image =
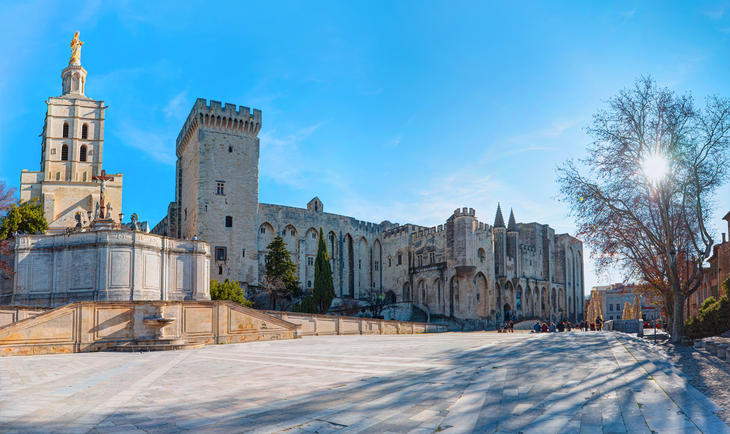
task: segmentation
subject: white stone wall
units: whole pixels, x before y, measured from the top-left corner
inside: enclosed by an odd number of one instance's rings
[[[104,230],[63,235],[32,235],[20,236],[15,239],[13,259],[15,274],[3,287],[1,304],[44,306],[57,306],[76,301],[171,300],[210,300],[209,283],[210,246],[202,241],[185,241],[138,232],[114,230]]]

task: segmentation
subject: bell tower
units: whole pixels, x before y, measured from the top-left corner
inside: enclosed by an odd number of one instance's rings
[[[90,211],[94,216],[100,207],[100,185],[93,180],[102,173],[104,137],[105,106],[104,101],[95,100],[85,95],[87,72],[81,65],[80,53],[83,43],[79,39],[79,32],[76,32],[71,43],[71,55],[68,66],[62,70],[62,94],[58,97],[50,97],[47,102],[47,112],[41,141],[41,167],[39,173],[25,170],[21,174],[21,200],[37,199],[41,201],[49,227],[49,233],[59,233],[77,224],[77,214],[82,213],[86,222]],[[121,211],[122,174],[111,174],[115,180],[107,184],[106,202],[103,206],[118,215]]]

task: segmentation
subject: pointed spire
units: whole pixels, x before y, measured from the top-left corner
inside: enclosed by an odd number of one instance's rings
[[[505,226],[500,204],[498,202],[498,207],[496,213],[494,225],[495,228],[504,228]]]
[[[507,229],[509,230],[507,231],[517,231],[516,227],[516,223],[514,215],[512,208],[511,210],[508,225]]]

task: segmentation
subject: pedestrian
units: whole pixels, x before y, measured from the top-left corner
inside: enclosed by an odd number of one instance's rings
[[[198,238],[196,237],[198,236],[194,234],[192,238],[192,240],[197,240]]]
[[[563,321],[560,321],[557,326],[558,333],[559,332],[564,332],[565,330],[565,325]]]
[[[550,329],[549,329],[551,333],[557,332],[556,331],[556,325],[553,323],[550,324]]]
[[[602,330],[602,321],[600,317],[600,316],[596,318],[596,322],[595,323],[597,332]]]
[[[581,320],[580,325],[580,330],[583,331],[585,330],[583,330],[584,328],[584,321]]]
[[[533,328],[535,333],[539,333],[541,332],[541,328],[539,320],[534,326]]]
[[[509,326],[509,331],[512,333],[514,333],[514,322],[511,320],[510,319]]]
[[[548,327],[546,323],[544,321],[541,328],[543,334],[544,333],[548,332]]]

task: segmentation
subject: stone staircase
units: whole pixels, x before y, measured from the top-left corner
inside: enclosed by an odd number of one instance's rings
[[[191,343],[184,339],[138,339],[132,342],[127,342],[114,346],[111,351],[132,352],[165,351],[178,350],[197,349],[205,347],[205,343]]]
[[[413,322],[428,323],[428,314],[419,307],[415,305],[412,305],[412,313],[411,317],[409,321]]]

